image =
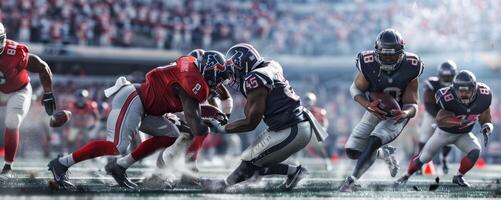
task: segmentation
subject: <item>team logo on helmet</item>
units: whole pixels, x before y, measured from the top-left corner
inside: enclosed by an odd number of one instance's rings
[[[217,59],[214,54],[210,54],[212,55],[208,55],[207,62],[207,66],[210,66],[206,68],[205,71],[214,70],[220,71],[224,71],[226,70],[226,66],[222,64],[221,65]]]
[[[243,66],[241,66],[242,62],[242,57],[244,54],[243,52],[239,51],[235,51],[235,53],[232,57],[228,59],[226,63],[228,64],[226,65],[232,66],[236,66],[240,68]]]

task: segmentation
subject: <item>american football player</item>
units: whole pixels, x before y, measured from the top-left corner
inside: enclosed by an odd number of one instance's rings
[[[188,135],[182,134],[178,139],[175,144],[170,147],[168,154],[179,151],[182,149],[187,149],[187,155],[186,164],[190,166],[195,171],[197,171],[196,165],[196,161],[199,153],[203,145],[203,141],[205,140],[205,137],[198,137],[197,140],[193,140],[194,138],[189,134]],[[208,104],[216,107],[220,107],[222,111],[228,119],[233,109],[233,99],[224,84],[220,84],[216,89],[211,92],[207,101],[202,104]],[[193,49],[188,55],[192,56],[198,59],[202,59],[202,55],[206,52],[202,49]],[[181,124],[185,123],[184,117],[179,113],[180,117],[178,117],[173,121],[178,121],[178,127],[181,131]],[[161,165],[169,161],[163,159],[161,153],[156,161]],[[216,101],[216,98],[219,98],[220,102],[220,106]],[[189,130],[187,133],[191,132]]]
[[[357,163],[352,173],[339,188],[340,191],[345,192],[352,191],[356,185],[356,181],[367,171],[377,158],[383,159],[388,164],[391,176],[395,177],[399,169],[398,164],[393,155],[394,149],[386,145],[397,138],[409,120],[416,115],[418,98],[418,78],[421,74],[423,70],[423,65],[420,59],[417,55],[405,51],[403,38],[395,29],[386,29],[379,33],[376,39],[374,50],[360,52],[357,56],[356,61],[356,66],[358,70],[354,81],[350,88],[350,92],[355,101],[359,103],[366,111],[362,118],[354,128],[345,145],[346,154],[351,159],[356,159]],[[365,96],[366,92],[383,92],[389,94],[400,104],[401,110],[393,110],[388,114],[377,106],[382,102],[376,99],[369,99]],[[386,117],[390,114],[392,117]]]
[[[488,140],[493,130],[492,117],[490,111],[490,107],[492,100],[492,93],[489,87],[483,83],[477,82],[474,74],[470,71],[466,70],[461,70],[455,77],[451,86],[445,87],[439,90],[435,95],[437,102],[440,106],[436,118],[437,128],[420,153],[411,160],[406,174],[396,181],[396,184],[403,184],[407,182],[410,176],[433,158],[445,145],[453,144],[466,154],[461,161],[457,174],[453,176],[452,183],[456,184],[463,187],[470,187],[470,185],[463,177],[474,165],[479,157],[481,149],[481,146],[476,136],[471,132],[476,122],[479,122],[484,138],[484,144],[487,148]]]
[[[19,141],[19,128],[29,109],[31,103],[32,89],[28,72],[38,73],[43,89],[44,93],[42,98],[42,102],[48,115],[52,115],[56,107],[55,100],[52,88],[52,74],[50,69],[46,62],[36,55],[29,53],[28,47],[24,44],[18,43],[12,40],[8,39],[4,25],[0,22],[0,95],[7,97],[1,97],[7,99],[5,118],[4,144],[5,150],[5,164],[0,175],[0,180],[5,180],[12,177],[12,164],[15,158]]]
[[[112,108],[107,121],[107,139],[102,141],[93,141],[66,156],[53,159],[48,165],[56,182],[63,187],[73,187],[72,183],[68,181],[67,169],[73,165],[84,160],[106,155],[124,155],[131,139],[139,130],[153,136],[143,142],[132,152],[130,157],[135,160],[139,160],[162,148],[165,148],[173,144],[179,134],[179,132],[173,123],[162,116],[167,113],[184,112],[186,120],[196,138],[208,134],[208,128],[203,122],[200,115],[200,103],[207,100],[211,88],[215,88],[230,76],[231,71],[226,69],[224,55],[214,51],[207,51],[199,63],[193,56],[181,56],[173,63],[155,68],[148,72],[145,77],[145,81],[140,84],[132,84],[123,77],[119,78],[113,87],[106,89],[104,94],[108,97],[113,96]],[[133,188],[138,186],[127,178],[126,169],[118,165],[115,160],[107,164],[105,169],[122,187]]]
[[[451,60],[448,60],[439,65],[438,70],[438,76],[433,76],[428,78],[424,83],[425,90],[424,93],[424,104],[426,112],[423,117],[420,128],[419,132],[419,151],[421,151],[426,141],[430,138],[434,131],[435,118],[437,113],[439,109],[439,105],[436,103],[435,94],[441,88],[450,86],[455,75],[457,71],[457,66],[455,62]],[[451,145],[445,145],[442,150],[442,169],[445,174],[449,173],[448,172],[447,156],[451,150]]]
[[[70,126],[64,137],[64,148],[71,151],[75,150],[77,149],[72,149],[81,145],[87,143],[90,138],[96,138],[91,133],[99,119],[99,113],[98,109],[97,102],[89,98],[89,92],[85,89],[79,89],[75,94],[75,100],[69,104],[67,109],[72,112],[72,119],[69,124]]]
[[[218,191],[223,190],[227,187],[247,180],[253,176],[276,175],[283,175],[287,177],[282,187],[286,189],[292,189],[307,174],[307,170],[300,165],[296,167],[282,162],[289,157],[306,146],[313,134],[311,120],[313,120],[318,124],[312,115],[301,106],[300,98],[294,91],[284,76],[282,67],[278,62],[271,60],[265,60],[251,44],[241,43],[233,46],[227,52],[227,65],[232,67],[234,72],[234,83],[247,100],[244,108],[245,118],[230,123],[224,126],[217,126],[220,132],[229,134],[246,132],[254,130],[263,119],[268,128],[243,152],[241,164],[224,180],[206,180],[201,182],[205,189]],[[305,111],[310,114],[306,118]]]

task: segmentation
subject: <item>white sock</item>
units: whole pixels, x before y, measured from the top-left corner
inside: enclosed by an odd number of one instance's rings
[[[75,165],[75,162],[72,156],[72,154],[69,154],[69,155],[59,158],[59,160],[58,161],[63,165],[67,167],[69,167],[73,165],[74,163]]]
[[[456,175],[459,176],[463,176],[463,174],[458,171]]]
[[[12,165],[12,162],[5,161],[5,165]]]
[[[129,154],[125,156],[118,159],[117,160],[117,164],[122,167],[126,169],[130,167],[134,162],[135,164],[135,159],[133,158],[131,154]]]

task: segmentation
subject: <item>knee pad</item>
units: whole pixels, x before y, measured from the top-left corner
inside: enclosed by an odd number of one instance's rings
[[[21,113],[13,112],[9,113],[6,113],[5,120],[5,127],[11,129],[15,129],[19,128],[23,117]]]
[[[358,159],[361,154],[361,152],[353,149],[346,149],[346,154],[348,158],[353,159]]]

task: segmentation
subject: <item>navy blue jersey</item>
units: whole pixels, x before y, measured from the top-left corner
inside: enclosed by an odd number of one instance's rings
[[[268,126],[270,130],[277,131],[290,127],[304,120],[303,113],[300,101],[300,97],[297,95],[284,77],[282,67],[278,62],[272,61],[266,61],[257,68],[246,75],[241,88],[242,94],[246,97],[249,92],[258,88],[265,87],[269,89],[269,92],[266,101],[266,110],[264,116],[264,121]]]
[[[404,58],[396,70],[389,73],[380,69],[380,64],[375,59],[375,55],[374,51],[363,51],[358,54],[356,60],[356,65],[358,69],[369,83],[369,92],[384,92],[393,96],[398,103],[402,106],[401,97],[409,83],[420,76],[423,70],[423,65],[418,56],[412,53],[405,52]]]
[[[468,120],[467,125],[446,128],[444,127],[438,127],[441,129],[448,132],[461,134],[470,132],[473,128],[475,123],[478,121],[480,114],[489,108],[491,104],[492,98],[492,93],[489,87],[482,83],[477,83],[478,87],[476,93],[476,97],[473,102],[468,105],[463,104],[453,93],[452,86],[446,87],[439,90],[435,95],[437,102],[440,106],[441,109],[454,113],[458,119]]]
[[[439,78],[436,76],[431,76],[425,81],[423,82],[425,83],[424,86],[426,90],[431,90],[434,94],[440,89],[447,86],[443,86],[440,82]]]
[[[424,86],[425,90],[428,90],[432,92],[432,94],[436,94],[441,88],[446,87],[441,84],[439,78],[436,76],[432,76],[430,77],[424,81]],[[434,104],[435,108],[433,109],[435,112],[439,110],[440,110],[440,106],[438,104]],[[425,104],[423,105],[427,106],[429,105]],[[429,110],[427,109],[426,109],[427,111]]]

